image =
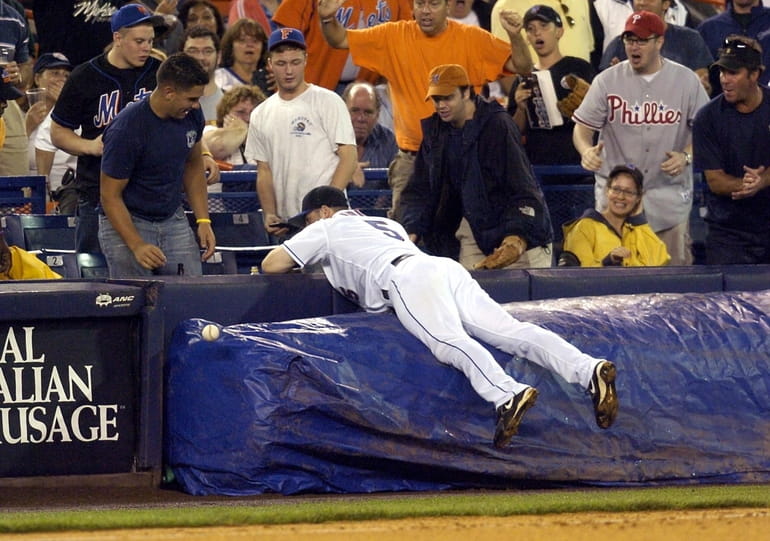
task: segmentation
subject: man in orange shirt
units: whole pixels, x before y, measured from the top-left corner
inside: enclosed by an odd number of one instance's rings
[[[393,215],[397,217],[400,194],[413,172],[415,157],[422,140],[420,121],[434,112],[432,103],[425,100],[431,71],[435,66],[445,64],[458,64],[464,67],[472,85],[478,89],[482,84],[513,73],[530,74],[533,64],[528,48],[521,34],[522,18],[516,12],[504,11],[500,13],[501,22],[510,36],[510,44],[477,27],[466,25],[448,19],[450,0],[413,0],[413,19],[387,23],[365,29],[347,30],[337,19],[342,0],[318,0],[318,12],[324,37],[332,47],[349,50],[355,65],[383,74],[388,81],[394,109],[394,127],[399,150],[389,169],[389,182],[393,192]]]
[[[333,48],[327,43],[321,30],[319,12],[315,7],[315,0],[282,0],[273,17],[274,23],[280,26],[299,29],[304,35],[307,43],[308,61],[305,75],[307,81],[341,93],[347,84],[354,80],[365,80],[371,83],[376,83],[377,74],[363,69],[359,74],[359,66],[352,63],[349,52]],[[343,0],[335,11],[335,15],[340,24],[349,29],[366,28],[392,21],[412,19],[412,5],[410,0]]]

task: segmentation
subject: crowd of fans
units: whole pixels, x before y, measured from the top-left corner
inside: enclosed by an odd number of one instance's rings
[[[547,266],[556,261],[585,266],[691,264],[689,225],[694,173],[702,173],[707,184],[706,259],[709,263],[770,263],[770,156],[768,152],[770,29],[770,8],[751,0],[595,0],[234,0],[230,2],[199,0],[0,0],[0,64],[3,80],[0,95],[0,176],[46,174],[50,212],[78,215],[78,251],[99,252],[99,220],[105,218],[99,191],[105,132],[128,104],[148,98],[156,88],[156,72],[165,60],[181,52],[194,58],[207,75],[200,91],[170,84],[172,100],[191,99],[206,125],[188,147],[198,150],[208,191],[220,191],[219,170],[253,168],[267,232],[280,237],[291,233],[288,222],[306,192],[317,185],[363,186],[365,167],[388,167],[393,200],[390,216],[402,222],[420,246],[451,255],[468,268],[481,268],[490,254],[516,244],[519,254],[505,266]],[[594,175],[596,206],[575,223],[552,223],[530,165],[580,165]],[[438,66],[454,66],[455,83],[446,95],[426,95]],[[554,257],[553,230],[564,225],[566,257]],[[123,179],[134,193],[131,169]]]

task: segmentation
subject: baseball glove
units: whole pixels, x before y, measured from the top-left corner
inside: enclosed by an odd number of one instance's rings
[[[581,78],[573,74],[568,74],[562,78],[561,83],[563,87],[572,90],[567,96],[557,102],[557,107],[563,116],[567,118],[571,118],[573,113],[582,102],[590,86],[588,82]]]
[[[526,241],[517,235],[511,235],[505,237],[499,247],[495,249],[493,253],[489,255],[472,267],[475,269],[497,269],[505,267],[517,261],[521,255],[526,249]]]

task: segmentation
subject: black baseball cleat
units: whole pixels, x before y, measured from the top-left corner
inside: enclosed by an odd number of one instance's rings
[[[588,391],[592,398],[594,406],[597,425],[603,429],[609,428],[614,422],[618,412],[619,404],[617,396],[615,383],[616,375],[616,367],[612,362],[606,361],[601,361],[595,367]]]
[[[539,392],[534,387],[528,387],[497,408],[497,422],[494,439],[494,443],[495,447],[500,448],[507,446],[511,439],[517,432],[525,412],[535,404]]]

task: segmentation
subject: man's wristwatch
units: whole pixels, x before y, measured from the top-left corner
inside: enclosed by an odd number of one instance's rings
[[[683,151],[683,152],[685,159],[686,165],[690,165],[692,162],[692,155],[686,151]]]

